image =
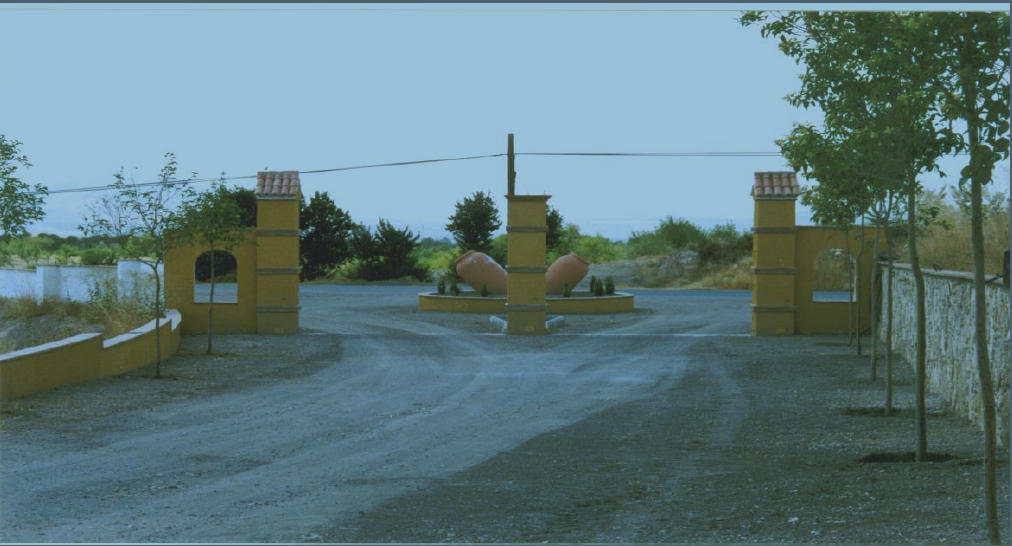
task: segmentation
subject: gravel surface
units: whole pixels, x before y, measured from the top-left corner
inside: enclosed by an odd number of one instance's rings
[[[569,316],[557,333],[536,338],[498,335],[486,316],[417,312],[417,294],[429,287],[304,285],[301,336],[219,336],[214,355],[204,355],[205,337],[185,337],[180,353],[162,366],[169,379],[154,380],[151,368],[4,403],[0,417],[0,540],[7,542],[490,542],[962,544],[983,542],[981,432],[929,397],[929,449],[940,462],[861,462],[865,457],[881,460],[913,449],[912,376],[906,363],[896,362],[897,415],[878,416],[885,382],[868,380],[868,362],[837,336],[748,337],[748,292],[635,291],[637,311],[625,315]],[[1009,454],[1001,450],[999,490],[1004,539],[1009,536]]]

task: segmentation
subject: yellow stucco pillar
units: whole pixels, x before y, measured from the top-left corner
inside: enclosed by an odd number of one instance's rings
[[[795,300],[796,252],[796,237],[795,202],[801,191],[794,172],[756,172],[752,193],[754,200],[753,250],[751,320],[751,335],[793,335],[795,331],[796,304]]]
[[[301,198],[298,171],[258,172],[256,192],[257,206],[256,251],[256,300],[257,334],[297,335],[299,327],[299,207]]]
[[[507,335],[543,335],[547,333],[545,322],[547,309],[545,295],[547,212],[548,195],[507,195],[508,204],[507,221],[508,250],[507,281]]]

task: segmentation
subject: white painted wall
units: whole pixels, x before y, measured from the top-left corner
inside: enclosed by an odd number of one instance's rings
[[[36,271],[18,269],[4,268],[0,268],[0,296],[16,298],[36,294]]]
[[[21,297],[32,294],[40,301],[46,297],[64,301],[88,301],[90,291],[96,284],[115,283],[120,296],[135,296],[152,289],[154,277],[150,266],[142,262],[131,260],[120,260],[116,266],[58,266],[40,265],[34,270],[0,269],[0,297]],[[163,277],[163,268],[160,264],[159,271],[160,281]]]

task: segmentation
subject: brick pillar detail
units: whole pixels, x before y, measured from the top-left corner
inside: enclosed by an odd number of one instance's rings
[[[795,330],[796,305],[795,301],[796,249],[796,232],[795,207],[800,191],[794,172],[756,172],[752,194],[754,199],[753,260],[751,272],[752,297],[750,330],[752,335],[793,335]]]
[[[258,334],[281,335],[297,334],[299,329],[299,208],[301,196],[297,171],[259,172],[256,193],[257,203],[256,254],[256,309]]]
[[[507,221],[508,250],[507,281],[507,335],[543,335],[547,333],[545,324],[547,307],[545,297],[547,206],[548,195],[507,195],[508,204]]]

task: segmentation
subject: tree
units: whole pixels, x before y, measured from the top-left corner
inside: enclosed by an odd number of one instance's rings
[[[84,216],[84,224],[78,227],[86,236],[94,234],[108,236],[123,242],[122,250],[126,254],[151,268],[154,279],[154,298],[152,308],[153,317],[156,323],[156,344],[155,351],[156,367],[155,378],[161,378],[161,344],[160,321],[163,317],[163,306],[160,277],[158,271],[168,250],[187,243],[184,216],[180,210],[185,210],[194,193],[185,182],[172,179],[178,170],[175,155],[170,152],[165,154],[167,162],[160,172],[160,183],[152,186],[138,184],[132,177],[128,183],[122,169],[113,175],[116,180],[112,187],[117,193],[111,197],[105,197],[89,207],[91,217]]]
[[[311,280],[325,274],[327,268],[343,262],[354,255],[349,242],[355,225],[348,214],[337,206],[327,193],[316,191],[306,206],[304,201],[300,203],[300,228],[302,232],[300,239],[300,249],[302,268],[300,275],[303,280]]]
[[[492,248],[492,235],[501,225],[498,211],[491,196],[491,191],[487,194],[480,191],[475,193],[471,197],[467,197],[461,202],[457,202],[454,215],[449,218],[450,223],[446,225],[446,230],[452,234],[461,253],[471,250],[486,253]]]
[[[561,214],[552,206],[548,205],[546,220],[548,230],[546,234],[546,251],[552,251],[558,244],[561,238],[564,224],[564,220]]]
[[[354,232],[352,245],[357,258],[361,261],[360,276],[368,281],[397,279],[406,276],[412,276],[420,280],[424,280],[428,272],[426,268],[418,263],[414,250],[418,246],[419,236],[412,233],[409,228],[397,229],[384,219],[380,219],[375,237],[365,226],[359,225]]]
[[[233,188],[224,190],[228,196],[234,201],[238,208],[240,224],[245,227],[256,227],[256,196],[253,188],[246,188],[238,186],[233,186]]]
[[[19,147],[22,143],[16,140],[8,140],[0,133],[0,205],[0,249],[14,237],[26,235],[25,228],[34,221],[43,219],[45,215],[43,210],[44,196],[48,195],[48,189],[39,183],[33,189],[14,175],[19,167],[29,168],[32,166],[25,155],[19,155]]]
[[[924,13],[912,19],[911,30],[915,35],[932,37],[928,42],[910,44],[918,59],[924,59],[928,71],[933,73],[932,88],[946,118],[962,120],[966,125],[962,140],[956,150],[969,152],[969,164],[961,170],[960,187],[970,184],[971,202],[971,239],[974,267],[974,308],[976,357],[985,431],[985,512],[988,537],[992,544],[1001,544],[997,507],[996,466],[996,426],[994,390],[987,343],[986,318],[982,189],[991,179],[996,161],[1009,158],[1009,81],[1010,27],[1008,12]]]
[[[193,241],[207,246],[210,250],[210,292],[207,316],[207,354],[212,354],[214,297],[215,293],[217,252],[219,248],[228,251],[234,250],[245,238],[243,227],[241,209],[225,185],[225,173],[223,172],[219,181],[206,191],[201,193],[185,206],[183,210],[187,238]]]
[[[916,341],[915,345],[917,461],[925,461],[927,454],[925,407],[925,357],[926,337],[923,276],[916,249],[916,196],[920,188],[918,177],[922,172],[936,170],[938,158],[952,148],[955,139],[952,131],[941,123],[933,96],[928,92],[930,74],[923,69],[911,43],[923,40],[934,41],[934,37],[917,31],[913,15],[894,13],[856,13],[789,12],[776,17],[762,26],[762,36],[780,36],[780,50],[806,65],[801,91],[788,96],[789,102],[800,107],[820,106],[825,113],[825,124],[829,131],[879,143],[882,147],[875,153],[872,146],[861,146],[860,154],[874,172],[885,151],[890,151],[901,171],[889,170],[888,174],[900,173],[907,202],[908,241],[916,293]],[[750,11],[739,20],[744,26],[766,21],[769,16]]]

